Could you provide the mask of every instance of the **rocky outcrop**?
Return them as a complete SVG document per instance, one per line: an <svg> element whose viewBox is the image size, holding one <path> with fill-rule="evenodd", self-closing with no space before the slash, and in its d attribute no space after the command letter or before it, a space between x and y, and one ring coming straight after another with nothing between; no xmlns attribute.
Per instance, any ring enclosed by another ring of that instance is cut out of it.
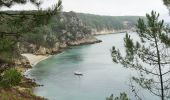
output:
<svg viewBox="0 0 170 100"><path fill-rule="evenodd" d="M27 51L23 52L24 53L32 53L36 55L47 55L54 54L62 52L62 50L70 47L71 46L76 46L90 44L99 43L103 41L99 40L96 40L98 39L91 37L87 37L89 38L78 39L80 40L71 41L63 43L61 43L58 47L52 48L47 48L42 46L38 47L36 47L36 45L33 46L33 44L30 44L35 48L33 49L34 48L30 48L32 49L31 52L27 52L29 51L31 51L26 49L30 49L27 47L23 49ZM18 60L16 61L19 65L21 63L21 62L19 62L23 60ZM28 61L24 61L22 62L27 62ZM34 49L36 48L38 48L38 49ZM26 59L22 59L24 60Z"/></svg>
<svg viewBox="0 0 170 100"><path fill-rule="evenodd" d="M103 42L101 40L97 40L97 39L93 37L88 37L90 38L85 38L78 40L69 42L68 45L71 46L76 46L80 45L91 44Z"/></svg>

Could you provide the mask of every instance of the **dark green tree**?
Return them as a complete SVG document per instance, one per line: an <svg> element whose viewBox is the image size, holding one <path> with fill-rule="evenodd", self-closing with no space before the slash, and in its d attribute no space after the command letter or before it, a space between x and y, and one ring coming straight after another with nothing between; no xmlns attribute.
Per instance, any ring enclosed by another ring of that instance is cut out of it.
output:
<svg viewBox="0 0 170 100"><path fill-rule="evenodd" d="M129 68L135 69L139 72L139 76L138 76L131 78L143 88L148 90L155 95L160 97L162 99L160 100L165 100L166 98L170 98L170 85L169 87L170 81L169 75L170 73L170 66L169 68L170 62L170 57L169 53L170 45L170 40L169 31L165 24L163 20L159 20L159 16L156 12L152 11L151 15L147 14L146 16L147 20L145 22L142 18L138 20L137 29L137 33L140 38L141 41L133 41L133 39L127 33L124 39L125 53L127 54L123 55L122 55L119 50L117 50L114 46L112 49L112 57L114 62L117 63L121 63L124 67Z"/></svg>
<svg viewBox="0 0 170 100"><path fill-rule="evenodd" d="M15 4L24 4L28 2L29 1L34 4L39 5L41 3L37 1L39 0L0 0L0 7L4 6L9 7L10 7Z"/></svg>

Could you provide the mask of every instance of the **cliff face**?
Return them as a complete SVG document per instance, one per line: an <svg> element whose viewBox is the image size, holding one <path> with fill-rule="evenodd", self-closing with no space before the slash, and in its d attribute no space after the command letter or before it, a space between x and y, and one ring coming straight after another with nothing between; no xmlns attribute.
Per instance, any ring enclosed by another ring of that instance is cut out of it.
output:
<svg viewBox="0 0 170 100"><path fill-rule="evenodd" d="M89 37L93 37L91 34L91 30L85 26L83 22L77 17L76 13L72 12L65 12L61 15L61 19L60 19L63 24L64 22L65 27L65 31L64 29L62 35L63 33L63 35L61 39L62 39L62 42L66 42L66 44L70 44L69 43L74 41L75 43L75 41L83 39Z"/></svg>
<svg viewBox="0 0 170 100"><path fill-rule="evenodd" d="M92 31L77 17L76 13L72 12L64 12L58 17L54 18L51 26L46 27L47 32L41 31L43 32L39 34L26 35L23 39L24 42L20 43L20 52L23 53L33 53L39 55L53 54L54 53L60 52L61 49L66 48L70 46L72 46L84 44L89 44L99 42L101 42L95 38L92 34ZM42 28L43 31L46 28ZM52 29L51 30L51 31L48 30Z"/></svg>

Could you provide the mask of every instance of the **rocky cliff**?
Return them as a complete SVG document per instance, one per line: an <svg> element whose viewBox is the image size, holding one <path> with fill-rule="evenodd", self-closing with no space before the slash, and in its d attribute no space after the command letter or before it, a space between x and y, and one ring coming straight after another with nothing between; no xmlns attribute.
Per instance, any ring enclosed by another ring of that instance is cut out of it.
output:
<svg viewBox="0 0 170 100"><path fill-rule="evenodd" d="M23 41L24 42L20 43L20 52L23 53L31 53L39 55L43 55L56 53L61 51L61 49L66 48L70 46L80 45L84 44L88 44L100 42L102 41L96 39L92 34L92 31L77 17L76 13L72 12L64 12L59 16L54 18L52 22L51 26L46 27L46 25L44 28L40 28L41 30L39 33L35 34L31 34L24 36ZM45 31L42 31L43 30Z"/></svg>

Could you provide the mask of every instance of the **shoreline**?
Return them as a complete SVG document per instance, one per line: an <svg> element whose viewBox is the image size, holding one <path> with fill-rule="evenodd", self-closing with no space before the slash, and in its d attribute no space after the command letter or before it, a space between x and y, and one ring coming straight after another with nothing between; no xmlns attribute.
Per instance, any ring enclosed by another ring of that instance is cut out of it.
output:
<svg viewBox="0 0 170 100"><path fill-rule="evenodd" d="M100 33L102 32L97 32L93 33L93 37L94 36L106 35L115 34L128 33L132 33L137 31L129 30L125 30L123 31L118 31L114 32L116 31L111 32L109 31L104 32Z"/></svg>
<svg viewBox="0 0 170 100"><path fill-rule="evenodd" d="M23 77L20 84L17 86L10 89L11 90L5 89L0 89L0 92L2 92L2 97L5 96L7 95L5 94L9 94L8 98L11 100L15 98L15 99L30 100L47 100L47 98L34 94L34 88L41 86L43 86L44 85L39 85L34 78L29 77L29 73L28 72L36 65L42 61L47 59L53 55L54 54L56 55L70 48L75 46L79 46L91 44L98 43L102 42L102 41L95 39L91 39L87 40L79 40L76 42L72 42L64 48L61 48L58 50L59 52L48 54L42 55L44 54L40 55L36 55L31 53L25 53L21 54L23 57L25 63L21 64L17 66L16 65L16 69L23 75ZM16 97L16 95L21 95L18 97ZM16 90L15 91L15 92L12 91ZM1 99L1 96L0 98Z"/></svg>
<svg viewBox="0 0 170 100"><path fill-rule="evenodd" d="M82 41L72 42L67 46L68 47L62 48L61 49L56 52L58 53L50 54L51 55L47 54L46 55L40 54L38 55L30 53L26 53L20 54L25 57L26 57L29 62L31 66L32 67L36 65L42 61L47 59L51 57L52 55L56 55L64 51L65 50L71 48L69 47L79 46L88 45L103 42L100 40L92 40L84 41L80 40Z"/></svg>
<svg viewBox="0 0 170 100"><path fill-rule="evenodd" d="M52 56L50 55L36 55L29 53L23 53L25 54L20 54L23 56L27 58L29 62L32 67L36 65L42 61L47 59Z"/></svg>
<svg viewBox="0 0 170 100"><path fill-rule="evenodd" d="M20 65L15 67L23 76L19 85L9 88L0 88L0 93L1 91L0 98L1 99L7 98L4 100L15 100L13 99L18 100L47 100L46 98L39 96L35 94L34 93L34 88L39 87L44 85L41 85L37 84L37 83L33 78L29 78L26 73L31 69L37 64L42 61L49 58L50 57L52 56L50 55L35 55L30 53L26 53L24 54L20 54L24 57L29 61L29 65L31 65L29 68L28 65Z"/></svg>
<svg viewBox="0 0 170 100"><path fill-rule="evenodd" d="M116 30L109 30L111 31L107 30L109 31L105 31L93 32L94 37L95 36L99 35L103 35L114 34L121 33L126 33L133 32L133 30L120 30L114 31Z"/></svg>
<svg viewBox="0 0 170 100"><path fill-rule="evenodd" d="M50 55L46 54L48 55L37 55L30 53L26 53L20 54L25 57L26 57L27 61L28 60L31 67L29 68L24 68L24 70L22 70L24 77L25 75L26 80L30 82L32 84L33 84L35 85L30 88L32 92L35 96L36 97L41 99L39 100L47 100L47 98L38 96L36 94L35 95L33 91L35 87L42 86L44 85L41 85L37 84L36 80L32 79L34 78L28 77L28 73L27 72L29 71L36 65L42 61L47 59L51 57L51 56L55 54L56 55L64 51L67 49L71 48L69 47L80 46L92 44L103 42L100 40L96 40L98 39L94 40L93 39L91 40L83 41L79 41L70 43L67 47L63 48L62 48L58 51L62 51L60 52L58 52Z"/></svg>

